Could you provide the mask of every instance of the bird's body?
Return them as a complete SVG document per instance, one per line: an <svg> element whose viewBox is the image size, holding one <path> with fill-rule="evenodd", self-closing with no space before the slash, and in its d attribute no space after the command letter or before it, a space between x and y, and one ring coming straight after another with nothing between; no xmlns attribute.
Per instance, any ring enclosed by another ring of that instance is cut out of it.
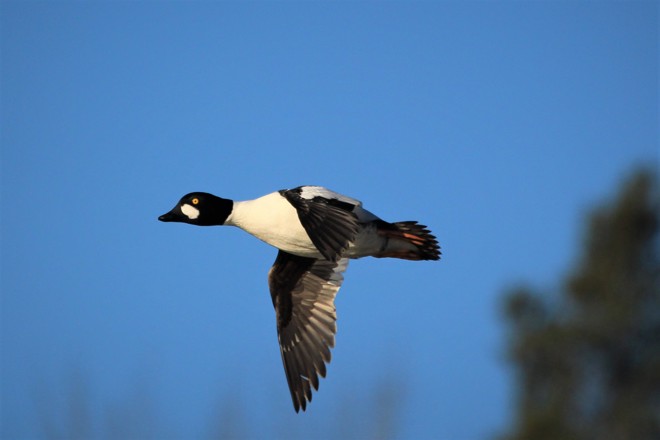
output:
<svg viewBox="0 0 660 440"><path fill-rule="evenodd" d="M233 209L224 224L238 227L270 245L286 252L303 257L316 258L324 258L301 223L299 211L280 190L266 195L256 199L247 201L234 201ZM376 216L363 208L359 201L319 187L302 187L306 189L313 188L315 191L300 191L300 199L313 201L313 197L329 200L337 200L345 204L345 209L350 207L357 221L358 227L354 239L350 241L342 256L353 259L369 256L377 256L388 243L388 238L378 233L378 221L385 223ZM398 245L399 250L412 251L415 246L405 241L401 241Z"/></svg>
<svg viewBox="0 0 660 440"><path fill-rule="evenodd" d="M207 193L189 193L170 211L158 220L181 222L203 226L226 225L238 227L279 250L277 258L269 273L269 287L276 312L279 341L286 374L295 409L305 409L307 401L311 401L311 386L318 390L318 375L325 377L325 363L330 362L330 348L334 346L334 335L336 331L334 298L341 285L348 260L367 256L398 258L412 260L438 260L440 255L438 243L425 226L412 222L388 223L365 209L360 201L317 186L303 186L292 189L277 191L253 200L235 201L220 198Z"/></svg>

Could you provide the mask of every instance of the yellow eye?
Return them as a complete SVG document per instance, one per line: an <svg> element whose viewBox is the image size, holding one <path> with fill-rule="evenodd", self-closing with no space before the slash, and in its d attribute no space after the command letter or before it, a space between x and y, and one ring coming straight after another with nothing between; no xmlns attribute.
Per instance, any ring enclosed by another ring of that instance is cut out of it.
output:
<svg viewBox="0 0 660 440"><path fill-rule="evenodd" d="M199 199L197 198L193 198L192 201L193 205L197 205L199 203Z"/></svg>

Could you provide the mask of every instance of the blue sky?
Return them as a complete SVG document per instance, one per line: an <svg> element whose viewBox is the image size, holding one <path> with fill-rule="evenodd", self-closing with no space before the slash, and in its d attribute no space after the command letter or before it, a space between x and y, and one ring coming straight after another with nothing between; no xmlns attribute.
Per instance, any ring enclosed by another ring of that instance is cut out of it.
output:
<svg viewBox="0 0 660 440"><path fill-rule="evenodd" d="M627 172L639 164L658 164L658 4L654 2L1 2L1 31L2 295L2 438L33 438L70 429L70 394L81 394L89 424L85 432L98 437L122 431L171 438L208 438L233 413L239 430L254 438L286 436L332 438L337 415L359 422L379 408L380 389L397 397L395 425L399 438L483 439L504 429L512 413L514 384L505 360L505 330L499 311L504 290L526 280L550 290L574 260L586 209L609 195ZM338 336L328 373L306 414L294 414L277 345L274 316L265 278L277 251L239 230L158 223L156 219L188 191L203 190L228 198L247 199L302 184L320 184L364 201L365 207L389 221L418 220L430 226L444 249L440 263L367 259L351 262L338 298Z"/></svg>

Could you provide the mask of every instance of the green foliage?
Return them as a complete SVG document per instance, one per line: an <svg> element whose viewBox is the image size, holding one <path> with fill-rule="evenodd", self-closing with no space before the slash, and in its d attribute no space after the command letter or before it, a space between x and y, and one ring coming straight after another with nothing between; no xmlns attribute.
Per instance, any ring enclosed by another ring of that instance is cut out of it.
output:
<svg viewBox="0 0 660 440"><path fill-rule="evenodd" d="M506 438L520 440L560 440L564 439L641 440L660 438L660 309L659 192L656 175L649 171L640 171L627 181L616 199L612 203L595 210L590 217L581 256L576 266L564 281L558 294L549 297L526 287L511 292L506 296L505 315L510 327L509 356L516 369L518 384L516 421L511 432Z"/></svg>

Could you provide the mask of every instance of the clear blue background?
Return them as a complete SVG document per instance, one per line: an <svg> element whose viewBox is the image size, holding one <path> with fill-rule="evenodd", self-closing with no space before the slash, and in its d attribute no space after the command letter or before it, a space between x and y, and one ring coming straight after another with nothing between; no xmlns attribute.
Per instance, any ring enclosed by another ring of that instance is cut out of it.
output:
<svg viewBox="0 0 660 440"><path fill-rule="evenodd" d="M550 288L574 260L586 208L609 195L632 166L658 162L658 2L167 2L1 2L2 238L2 436L19 439L76 431L91 436L201 438L228 431L252 437L303 438L368 435L368 423L390 401L392 414L383 421L401 438L481 439L503 431L512 414L515 385L505 359L506 334L499 311L503 291L525 279ZM351 262L338 298L338 337L329 371L306 414L294 414L279 354L266 276L276 251L239 230L158 223L156 219L188 191L205 190L227 198L247 199L301 184L322 185L362 200L368 209L391 221L419 220L433 228L445 254L439 263L367 259Z"/></svg>

